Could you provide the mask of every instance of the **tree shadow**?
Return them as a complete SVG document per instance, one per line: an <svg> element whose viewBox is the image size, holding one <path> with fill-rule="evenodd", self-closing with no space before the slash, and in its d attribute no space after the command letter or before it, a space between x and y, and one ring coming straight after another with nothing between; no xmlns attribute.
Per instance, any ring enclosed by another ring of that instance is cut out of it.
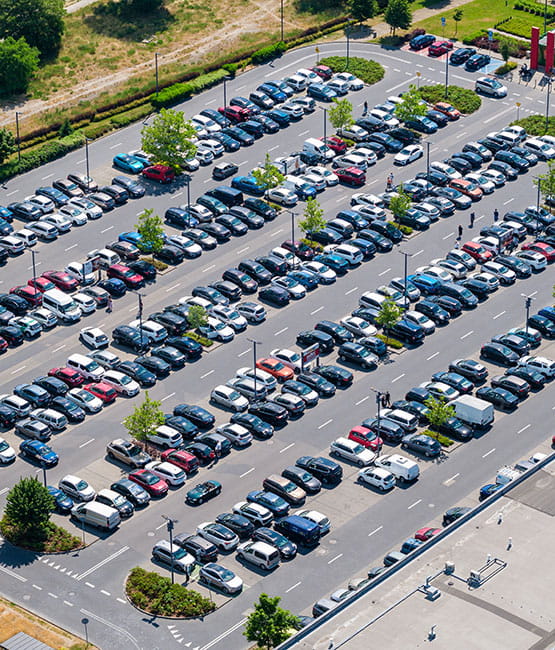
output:
<svg viewBox="0 0 555 650"><path fill-rule="evenodd" d="M134 10L132 6L113 0L107 3L95 5L91 14L84 17L85 23L95 32L102 35L127 41L140 42L149 39L155 34L165 31L175 21L174 17L165 7L161 6L151 11L141 12Z"/></svg>

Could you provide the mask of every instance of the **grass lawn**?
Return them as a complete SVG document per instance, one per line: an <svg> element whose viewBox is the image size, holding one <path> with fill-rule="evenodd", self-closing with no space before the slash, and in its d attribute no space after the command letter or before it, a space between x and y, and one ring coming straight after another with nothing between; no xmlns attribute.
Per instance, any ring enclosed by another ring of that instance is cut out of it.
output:
<svg viewBox="0 0 555 650"><path fill-rule="evenodd" d="M462 39L482 29L492 28L495 23L512 16L518 19L520 27L529 28L536 26L543 28L543 18L521 11L516 11L513 7L513 2L506 2L506 0L476 0L461 6L463 17L458 26L452 18L454 9L438 13L433 16L412 25L412 29L421 27L427 31L442 37ZM441 16L446 17L446 25L444 29L441 24ZM531 30L528 29L528 37Z"/></svg>

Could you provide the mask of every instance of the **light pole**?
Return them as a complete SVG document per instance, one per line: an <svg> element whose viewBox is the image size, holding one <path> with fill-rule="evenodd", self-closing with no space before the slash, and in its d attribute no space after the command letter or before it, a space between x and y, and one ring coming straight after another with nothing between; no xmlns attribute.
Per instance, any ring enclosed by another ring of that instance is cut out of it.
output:
<svg viewBox="0 0 555 650"><path fill-rule="evenodd" d="M19 121L19 117L21 113L16 111L15 113L16 121L16 134L17 142L18 158L18 162L20 161L21 157L21 145L20 140Z"/></svg>
<svg viewBox="0 0 555 650"><path fill-rule="evenodd" d="M156 95L158 95L159 91L159 84L158 63L158 59L159 53L155 51L155 75L156 91Z"/></svg>
<svg viewBox="0 0 555 650"><path fill-rule="evenodd" d="M253 363L254 385L254 389L255 399L258 399L257 392L257 377L256 366L257 352L256 354L258 344L259 346L262 342L256 340L251 338L246 338L253 346Z"/></svg>
<svg viewBox="0 0 555 650"><path fill-rule="evenodd" d="M526 335L528 335L529 326L528 323L530 308L532 303L533 297L525 294L521 294L522 297L524 297L525 301L526 318L525 329Z"/></svg>
<svg viewBox="0 0 555 650"><path fill-rule="evenodd" d="M88 142L92 140L87 137L85 137L85 143L86 165L86 169L87 189L87 193L90 189L90 179L89 158L89 151L88 146Z"/></svg>
<svg viewBox="0 0 555 650"><path fill-rule="evenodd" d="M33 285L36 291L36 279L37 275L36 274L36 256L39 252L32 249L29 249L30 252L32 257L33 280Z"/></svg>
<svg viewBox="0 0 555 650"><path fill-rule="evenodd" d="M546 104L545 119L545 128L547 132L548 126L549 114L549 110L550 92L552 80L551 73L550 73L548 77L547 84Z"/></svg>
<svg viewBox="0 0 555 650"><path fill-rule="evenodd" d="M547 0L545 0L544 11L544 34L546 34L547 30Z"/></svg>
<svg viewBox="0 0 555 650"><path fill-rule="evenodd" d="M167 530L169 534L169 538L171 559L171 581L174 585L174 571L173 548L173 536L174 524L179 522L177 520L169 517L165 515L161 515L163 519L165 519L167 523Z"/></svg>
<svg viewBox="0 0 555 650"><path fill-rule="evenodd" d="M426 181L427 179L426 195L428 195L430 190L429 191L430 180L429 175L430 177L430 147L431 143L428 141L426 141L426 145L427 149L426 154Z"/></svg>
<svg viewBox="0 0 555 650"><path fill-rule="evenodd" d="M374 392L376 396L377 412L377 435L379 436L380 432L381 414L381 401L384 394L383 392L372 387L369 389Z"/></svg>
<svg viewBox="0 0 555 650"><path fill-rule="evenodd" d="M537 186L536 209L536 224L535 235L537 238L540 228L540 223L539 216L540 206L541 184L541 178L537 177Z"/></svg>
<svg viewBox="0 0 555 650"><path fill-rule="evenodd" d="M187 227L190 228L190 210L191 204L190 185L192 178L189 174L185 174L183 177L187 185Z"/></svg>
<svg viewBox="0 0 555 650"><path fill-rule="evenodd" d="M290 211L291 219L291 239L292 245L294 248L295 236L295 222L296 212L292 211Z"/></svg>
<svg viewBox="0 0 555 650"><path fill-rule="evenodd" d="M417 82L417 89L419 89L420 80L421 74L422 73L418 71L416 72Z"/></svg>
<svg viewBox="0 0 555 650"><path fill-rule="evenodd" d="M517 114L517 120L518 122L519 118L521 102L516 102Z"/></svg>
<svg viewBox="0 0 555 650"><path fill-rule="evenodd" d="M404 307L406 312L408 309L408 297L407 280L407 276L408 258L413 256L412 254L404 251L397 251L404 256Z"/></svg>
<svg viewBox="0 0 555 650"><path fill-rule="evenodd" d="M348 20L345 31L347 40L346 47L346 66L345 70L348 71L350 54L350 28L353 21L352 20Z"/></svg>
<svg viewBox="0 0 555 650"><path fill-rule="evenodd" d="M445 94L444 96L446 100L448 96L448 77L449 61L449 57L450 53L448 51L446 55L445 77Z"/></svg>
<svg viewBox="0 0 555 650"><path fill-rule="evenodd" d="M325 143L326 139L327 117L327 115L328 109L320 106L319 108L323 111L324 118L323 119L323 140Z"/></svg>
<svg viewBox="0 0 555 650"><path fill-rule="evenodd" d="M142 337L144 334L142 327L143 322L142 318L143 314L143 302L142 297L143 299L144 295L137 291L131 290L128 292L133 293L138 296L138 307L139 327L141 334Z"/></svg>

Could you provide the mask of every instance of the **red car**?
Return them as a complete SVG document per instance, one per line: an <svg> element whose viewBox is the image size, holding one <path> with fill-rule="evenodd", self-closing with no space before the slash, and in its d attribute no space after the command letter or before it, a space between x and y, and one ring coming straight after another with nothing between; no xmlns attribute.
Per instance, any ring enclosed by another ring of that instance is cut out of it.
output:
<svg viewBox="0 0 555 650"><path fill-rule="evenodd" d="M110 278L116 278L122 280L129 289L138 289L144 287L145 283L143 276L135 272L127 266L120 264L113 264L107 268L107 276Z"/></svg>
<svg viewBox="0 0 555 650"><path fill-rule="evenodd" d="M333 74L332 69L327 66L323 65L318 65L311 68L312 71L314 72L325 81L330 80Z"/></svg>
<svg viewBox="0 0 555 650"><path fill-rule="evenodd" d="M453 44L451 41L447 41L443 40L444 41L436 41L429 46L428 51L428 56L440 56L445 54L453 48Z"/></svg>
<svg viewBox="0 0 555 650"><path fill-rule="evenodd" d="M458 120L461 116L461 112L448 103L446 102L437 102L433 107L433 109L445 115L452 121Z"/></svg>
<svg viewBox="0 0 555 650"><path fill-rule="evenodd" d="M442 529L430 527L425 527L415 531L414 538L420 541L424 542L428 540L434 536L440 533Z"/></svg>
<svg viewBox="0 0 555 650"><path fill-rule="evenodd" d="M118 241L110 243L105 247L113 251L118 254L121 258L133 261L138 259L140 255L140 251L137 246L129 242L123 241Z"/></svg>
<svg viewBox="0 0 555 650"><path fill-rule="evenodd" d="M306 244L298 240L294 241L290 240L285 240L281 245L281 247L294 253L299 259L304 260L312 260L315 254L315 250Z"/></svg>
<svg viewBox="0 0 555 650"><path fill-rule="evenodd" d="M338 154L344 154L347 150L347 146L345 142L340 138L336 136L331 136L324 138L319 138L324 141L331 150Z"/></svg>
<svg viewBox="0 0 555 650"><path fill-rule="evenodd" d="M493 253L485 248L477 242L471 241L467 241L461 248L461 250L465 251L479 263L482 264L488 261L493 259Z"/></svg>
<svg viewBox="0 0 555 650"><path fill-rule="evenodd" d="M74 370L67 367L59 367L57 368L53 368L48 371L48 375L55 377L61 380L65 383L71 388L80 387L84 382L84 377Z"/></svg>
<svg viewBox="0 0 555 650"><path fill-rule="evenodd" d="M172 449L168 449L162 453L161 460L169 462L184 470L189 474L197 470L198 470L199 464L198 459L192 454L186 451Z"/></svg>
<svg viewBox="0 0 555 650"><path fill-rule="evenodd" d="M106 383L100 382L95 383L90 383L83 386L84 390L101 399L104 404L110 404L114 402L117 396L116 390L110 385Z"/></svg>
<svg viewBox="0 0 555 650"><path fill-rule="evenodd" d="M144 177L161 183L171 183L175 178L175 171L171 167L164 165L159 164L147 167L141 172Z"/></svg>
<svg viewBox="0 0 555 650"><path fill-rule="evenodd" d="M28 286L37 288L40 292L44 292L51 289L56 288L53 282L44 277L38 277L27 281Z"/></svg>
<svg viewBox="0 0 555 650"><path fill-rule="evenodd" d="M282 383L290 379L294 379L294 371L290 368L286 366L279 360L272 357L257 359L256 367L267 372L271 375L276 378L277 381Z"/></svg>
<svg viewBox="0 0 555 650"><path fill-rule="evenodd" d="M555 248L554 248L548 244L541 242L532 242L523 245L522 249L526 250L530 250L534 252L538 253L542 255L546 258L549 263L555 261Z"/></svg>
<svg viewBox="0 0 555 650"><path fill-rule="evenodd" d="M2 337L0 337L0 352L5 352L8 348L8 342Z"/></svg>
<svg viewBox="0 0 555 650"><path fill-rule="evenodd" d="M379 452L383 445L383 441L374 431L362 426L356 426L349 431L348 439L352 440L375 452Z"/></svg>
<svg viewBox="0 0 555 650"><path fill-rule="evenodd" d="M40 306L42 303L42 293L36 288L29 285L20 285L22 286L17 286L10 289L9 293L16 295L24 299L32 306Z"/></svg>
<svg viewBox="0 0 555 650"><path fill-rule="evenodd" d="M247 121L250 117L250 112L248 109L236 106L226 106L218 108L218 112L219 112L225 117L234 123L238 123Z"/></svg>
<svg viewBox="0 0 555 650"><path fill-rule="evenodd" d="M358 187L363 186L366 182L366 175L364 171L356 167L348 167L346 168L339 168L334 170L334 172L338 177L341 182L349 185Z"/></svg>
<svg viewBox="0 0 555 650"><path fill-rule="evenodd" d="M449 187L457 190L470 198L474 201L481 199L483 195L483 190L475 183L463 178L458 178L454 179L451 179L449 183Z"/></svg>
<svg viewBox="0 0 555 650"><path fill-rule="evenodd" d="M164 480L159 478L148 470L142 469L131 473L128 476L129 479L142 487L153 497L161 497L166 495L168 491L168 484Z"/></svg>
<svg viewBox="0 0 555 650"><path fill-rule="evenodd" d="M77 289L79 285L78 281L67 273L63 271L46 271L41 275L45 278L49 280L58 288L65 291L73 291Z"/></svg>

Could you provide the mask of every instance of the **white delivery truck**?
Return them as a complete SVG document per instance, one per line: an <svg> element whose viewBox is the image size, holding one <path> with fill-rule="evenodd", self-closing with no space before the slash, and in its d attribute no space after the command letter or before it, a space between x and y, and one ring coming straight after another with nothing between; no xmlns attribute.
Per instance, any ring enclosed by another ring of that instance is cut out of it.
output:
<svg viewBox="0 0 555 650"><path fill-rule="evenodd" d="M94 501L86 503L80 504L73 507L70 515L72 519L86 525L108 531L113 531L118 527L121 521L120 514L116 509L101 503Z"/></svg>
<svg viewBox="0 0 555 650"><path fill-rule="evenodd" d="M506 466L498 470L495 481L497 485L505 485L515 480L521 476L522 472Z"/></svg>
<svg viewBox="0 0 555 650"><path fill-rule="evenodd" d="M303 146L303 151L312 154L319 156L320 160L323 162L329 162L334 158L335 154L325 143L320 140L316 138L310 138L305 140Z"/></svg>
<svg viewBox="0 0 555 650"><path fill-rule="evenodd" d="M455 415L465 423L476 429L486 429L494 422L494 408L492 404L470 395L463 395L450 402L450 405L454 407L455 411Z"/></svg>

